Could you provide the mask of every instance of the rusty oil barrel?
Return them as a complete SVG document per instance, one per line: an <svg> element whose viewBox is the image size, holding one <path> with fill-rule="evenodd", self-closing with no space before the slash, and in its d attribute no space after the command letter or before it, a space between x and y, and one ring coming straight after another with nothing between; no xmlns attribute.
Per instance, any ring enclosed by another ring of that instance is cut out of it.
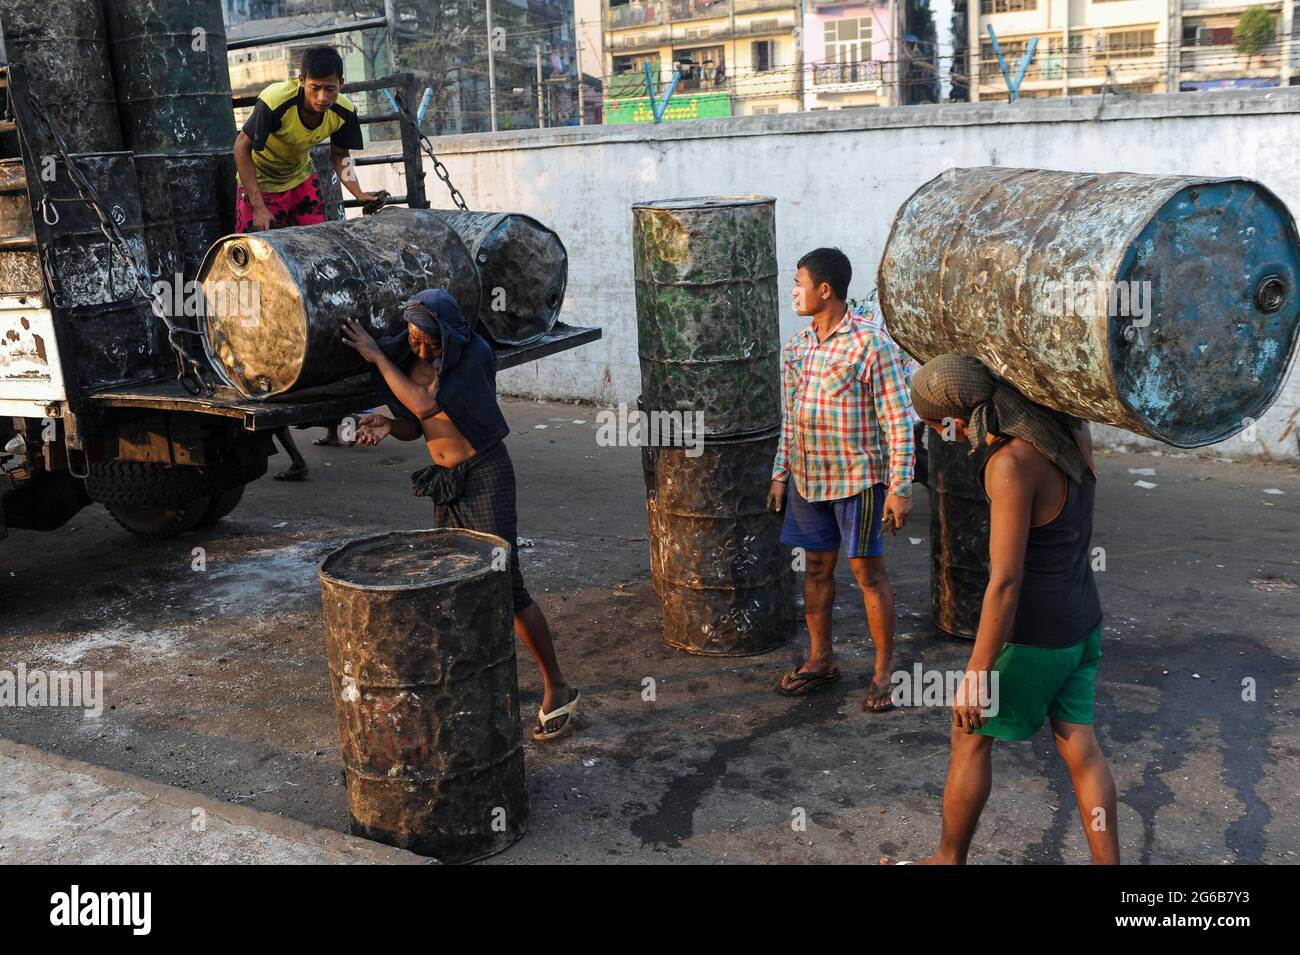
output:
<svg viewBox="0 0 1300 955"><path fill-rule="evenodd" d="M663 200L633 205L633 247L639 351L643 395L647 409L703 413L707 434L758 433L780 423L782 411L774 198L757 196Z"/></svg>
<svg viewBox="0 0 1300 955"><path fill-rule="evenodd" d="M1109 424L1183 448L1223 441L1262 416L1282 388L1300 329L1300 241L1292 214L1274 194L1254 180L1107 173L1095 174L985 167L949 170L919 188L898 211L879 269L880 303L892 336L921 362L950 350L973 355L1036 402L1084 419Z"/></svg>
<svg viewBox="0 0 1300 955"><path fill-rule="evenodd" d="M930 506L931 566L931 617L936 629L951 636L976 639L984 595L989 579L989 546L990 508L979 479L980 468L988 456L984 449L973 452L968 442L946 441L932 428L927 428L925 440L928 457L928 490Z"/></svg>
<svg viewBox="0 0 1300 955"><path fill-rule="evenodd" d="M204 342L208 357L220 377L248 398L264 398L303 388L334 382L365 367L354 351L341 342L340 326L344 317L354 318L378 337L399 328L403 304L416 292L430 288L448 288L467 316L477 313L480 293L479 274L461 238L439 216L428 210L390 207L371 217L224 238L208 252L200 273L207 303Z"/></svg>
<svg viewBox="0 0 1300 955"><path fill-rule="evenodd" d="M122 136L128 148L143 152L184 152L230 150L236 137L222 5L220 0L116 0L108 4L108 33L114 81L122 119Z"/></svg>
<svg viewBox="0 0 1300 955"><path fill-rule="evenodd" d="M387 533L354 541L328 555L319 565L330 674L336 708L353 833L450 862L468 862L502 851L524 834L529 810L524 771L509 572L502 570L509 545L499 537L455 528Z"/></svg>
<svg viewBox="0 0 1300 955"><path fill-rule="evenodd" d="M6 0L0 15L3 26L5 50L10 62L24 66L30 87L52 119L70 150L89 153L121 151L124 143L113 90L113 80L101 0ZM42 126L34 118L24 124L24 134L29 138L34 158L55 154Z"/></svg>
<svg viewBox="0 0 1300 955"><path fill-rule="evenodd" d="M551 331L558 320L567 285L568 254L559 235L537 220L523 214L446 210L434 210L460 235L480 271L483 293L478 313L478 329L498 344L517 346L529 344Z"/></svg>
<svg viewBox="0 0 1300 955"><path fill-rule="evenodd" d="M689 447L651 447L645 460L653 578L662 603L664 640L672 647L703 655L736 656L761 654L788 643L795 635L794 577L789 549L779 541L784 517L766 509L766 496L780 432L779 427L756 435L706 438L698 455Z"/></svg>

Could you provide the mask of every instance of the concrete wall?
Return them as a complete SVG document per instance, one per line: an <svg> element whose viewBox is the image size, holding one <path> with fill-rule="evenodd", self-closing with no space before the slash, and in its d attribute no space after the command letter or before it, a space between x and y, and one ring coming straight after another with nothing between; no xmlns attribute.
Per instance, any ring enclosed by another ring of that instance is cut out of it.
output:
<svg viewBox="0 0 1300 955"><path fill-rule="evenodd" d="M434 143L472 209L516 210L538 217L561 233L570 254L570 283L562 319L573 325L599 325L606 333L600 342L502 374L501 388L515 394L612 402L635 400L639 387L630 243L632 202L673 197L754 193L776 196L781 291L790 286L798 256L819 245L839 245L857 267L850 295L863 296L873 285L884 242L898 206L920 185L950 166L1000 165L1079 170L1253 177L1278 193L1294 211L1300 208L1300 88L1293 89L1041 100L1016 103L866 109L693 121L654 127L594 127L446 137ZM1300 457L1300 379L1294 366L1284 394L1259 424L1256 442L1231 440L1218 448L1224 453ZM426 181L434 206L447 203L445 188L432 174ZM794 312L783 309L780 320L786 337L797 328ZM381 167L363 167L363 177L380 174ZM404 190L399 180L386 185L397 194Z"/></svg>

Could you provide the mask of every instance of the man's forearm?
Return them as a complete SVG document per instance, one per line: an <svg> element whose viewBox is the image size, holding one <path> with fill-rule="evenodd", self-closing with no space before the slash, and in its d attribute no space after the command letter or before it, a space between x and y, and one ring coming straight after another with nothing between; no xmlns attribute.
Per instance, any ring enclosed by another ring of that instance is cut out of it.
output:
<svg viewBox="0 0 1300 955"><path fill-rule="evenodd" d="M423 437L423 431L417 423L403 418L392 418L390 426L390 435L398 440L407 441L417 440Z"/></svg>
<svg viewBox="0 0 1300 955"><path fill-rule="evenodd" d="M257 181L256 172L251 153L236 146L234 153L236 167L239 174L240 181L247 195L252 206L256 209L265 208L265 202Z"/></svg>
<svg viewBox="0 0 1300 955"><path fill-rule="evenodd" d="M340 182L356 199L364 199L368 194L360 187L358 178L355 169L355 164L351 159L349 152L345 151L340 154L332 153L333 166Z"/></svg>
<svg viewBox="0 0 1300 955"><path fill-rule="evenodd" d="M1003 647L1012 634L1018 597L1019 584L990 582L983 600L977 637L968 664L968 669L974 671L988 671L992 668Z"/></svg>
<svg viewBox="0 0 1300 955"><path fill-rule="evenodd" d="M376 365L388 386L399 401L410 411L422 420L437 415L440 409L428 390L414 383L386 356L381 354Z"/></svg>

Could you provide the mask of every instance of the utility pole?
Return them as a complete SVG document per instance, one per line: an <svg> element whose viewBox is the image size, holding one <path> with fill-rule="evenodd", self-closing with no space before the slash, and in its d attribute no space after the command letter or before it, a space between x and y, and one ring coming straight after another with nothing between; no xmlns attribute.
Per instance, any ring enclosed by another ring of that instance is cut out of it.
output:
<svg viewBox="0 0 1300 955"><path fill-rule="evenodd" d="M577 90L578 120L579 126L585 126L585 107L583 85L582 56L582 42L583 38L581 23L575 23L575 54L577 74Z"/></svg>
<svg viewBox="0 0 1300 955"><path fill-rule="evenodd" d="M491 131L495 133L498 129L497 114L497 101L494 48L495 44L495 38L493 26L493 13L492 0L486 0L486 16L488 55L489 110L490 114Z"/></svg>
<svg viewBox="0 0 1300 955"><path fill-rule="evenodd" d="M904 0L892 0L893 14L892 18L893 26L892 50L893 54L895 75L894 94L892 106L904 106L904 82L902 32L902 13L901 6Z"/></svg>
<svg viewBox="0 0 1300 955"><path fill-rule="evenodd" d="M384 12L387 23L386 30L390 60L390 74L398 73L397 44L398 17L396 0L384 0Z"/></svg>
<svg viewBox="0 0 1300 955"><path fill-rule="evenodd" d="M538 121L538 128L545 128L542 71L541 65L540 44L534 44L536 67L537 101Z"/></svg>
<svg viewBox="0 0 1300 955"><path fill-rule="evenodd" d="M1292 68L1291 64L1294 39L1294 0L1284 0L1282 17L1283 25L1282 59L1280 73L1280 86L1285 87L1290 85L1292 74Z"/></svg>

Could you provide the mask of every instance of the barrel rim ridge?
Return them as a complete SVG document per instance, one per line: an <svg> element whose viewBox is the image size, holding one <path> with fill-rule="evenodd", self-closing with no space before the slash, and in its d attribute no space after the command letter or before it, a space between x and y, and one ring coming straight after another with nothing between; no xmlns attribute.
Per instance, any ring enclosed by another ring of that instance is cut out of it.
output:
<svg viewBox="0 0 1300 955"><path fill-rule="evenodd" d="M430 534L475 537L491 543L498 543L505 546L507 559L514 545L497 535L460 528L434 528L392 531L369 535L349 541L322 557L317 566L318 578L323 582L334 584L347 589L364 592L389 592L393 593L426 590L438 584L455 581L473 581L490 574L502 573L488 564L476 570L466 572L457 576L411 584L364 584L348 581L335 576L326 569L326 564L350 548L383 538L390 538Z"/></svg>
<svg viewBox="0 0 1300 955"><path fill-rule="evenodd" d="M757 194L741 194L732 196L705 196L683 197L671 199L649 200L633 203L631 208L635 211L642 209L661 211L685 210L693 210L751 205L775 205L777 201L776 197Z"/></svg>

